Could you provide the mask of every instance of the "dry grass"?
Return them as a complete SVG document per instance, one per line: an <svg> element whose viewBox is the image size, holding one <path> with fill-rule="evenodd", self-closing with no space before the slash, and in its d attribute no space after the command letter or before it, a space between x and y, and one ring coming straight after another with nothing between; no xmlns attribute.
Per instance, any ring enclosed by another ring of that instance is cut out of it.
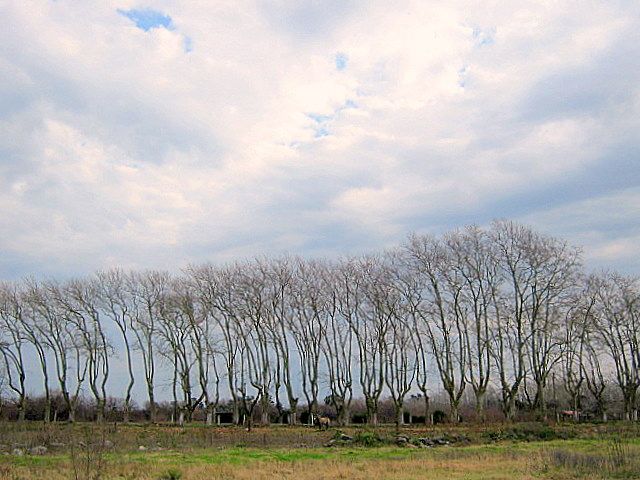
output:
<svg viewBox="0 0 640 480"><path fill-rule="evenodd" d="M409 457L386 455L382 458L333 458L304 460L288 462L282 461L256 461L245 464L213 463L177 464L169 458L152 463L139 463L115 460L110 462L100 478L109 479L126 479L155 480L163 478L173 478L167 473L176 472L181 480L228 479L240 480L285 479L298 480L351 479L355 480L402 479L495 479L533 478L534 471L522 458L492 454L461 458L452 458L430 455L430 452L417 452ZM13 466L5 470L6 478L17 480L40 478L59 480L74 478L72 468L68 462L61 462L55 466Z"/></svg>
<svg viewBox="0 0 640 480"><path fill-rule="evenodd" d="M101 470L81 471L79 477L69 456L2 458L0 465L0 478L15 480L42 478L49 480L85 479L194 480L254 480L270 479L303 480L345 479L364 480L400 479L569 479L640 478L640 465L634 460L640 452L639 445L626 445L624 468L618 468L610 463L591 463L599 451L606 451L607 446L581 441L556 441L550 446L542 442L519 445L448 447L437 449L415 449L387 447L378 448L270 450L251 449L199 450L188 452L156 452L128 454L110 454L104 457Z"/></svg>
<svg viewBox="0 0 640 480"><path fill-rule="evenodd" d="M0 457L0 479L94 480L127 479L153 480L266 479L308 480L313 479L513 479L640 478L640 444L637 426L572 426L572 433L558 432L547 426L479 426L404 429L402 433L414 438L429 435L463 435L471 440L463 444L426 449L394 446L388 442L372 449L349 444L334 448L321 447L335 432L321 432L303 427L293 428L279 427L261 428L249 433L237 428L176 427L131 425L127 426L61 425L53 426L0 424L0 449L6 453ZM8 455L16 446L25 450L38 445L48 445L47 455ZM394 438L393 428L379 428L375 434L388 441ZM355 436L367 430L352 427L346 432ZM625 442L611 441L624 436ZM540 442L537 437L549 438Z"/></svg>

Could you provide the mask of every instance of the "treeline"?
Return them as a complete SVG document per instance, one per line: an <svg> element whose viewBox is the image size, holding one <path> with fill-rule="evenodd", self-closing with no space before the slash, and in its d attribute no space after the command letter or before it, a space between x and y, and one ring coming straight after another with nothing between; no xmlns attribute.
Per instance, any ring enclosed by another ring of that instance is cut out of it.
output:
<svg viewBox="0 0 640 480"><path fill-rule="evenodd" d="M444 391L451 421L458 421L462 397L472 391L477 418L484 419L488 393L495 391L504 417L511 421L524 401L541 417L546 417L550 378L558 379L569 396L576 416L587 397L601 416L611 407L605 394L611 383L619 390L625 420L637 420L640 355L640 289L637 280L614 273L585 274L578 250L562 241L509 221L496 221L487 229L472 226L440 236L412 235L401 246L381 253L332 261L286 257L239 262L224 266L208 264L188 266L179 276L160 271L126 272L116 269L65 282L32 280L2 283L0 290L0 348L3 360L2 387L13 396L20 420L27 410L27 357L35 352L43 387L45 421L50 421L53 392L60 392L69 421L74 421L83 390L91 393L99 421L104 420L108 401L107 386L116 352L127 363L125 391L108 393L121 397L124 420L129 420L134 382L145 385L150 421L156 421L159 369L171 375L171 388L179 422L189 421L199 407L204 406L207 423L212 423L223 396L230 402L234 423L251 422L256 412L268 424L270 409L287 410L290 423L299 421L301 404L312 414L324 403L330 404L339 423L348 423L355 395L363 397L368 423L377 423L382 394L391 399L398 424L402 423L407 397L418 392L428 419L432 391Z"/></svg>

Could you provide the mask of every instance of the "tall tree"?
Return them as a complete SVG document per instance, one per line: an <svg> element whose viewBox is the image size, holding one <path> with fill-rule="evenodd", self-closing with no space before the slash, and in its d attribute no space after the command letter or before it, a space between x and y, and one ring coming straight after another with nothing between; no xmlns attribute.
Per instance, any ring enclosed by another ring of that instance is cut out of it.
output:
<svg viewBox="0 0 640 480"><path fill-rule="evenodd" d="M326 285L328 266L322 262L297 259L295 265L291 291L293 314L290 320L289 329L294 340L298 355L302 390L307 402L309 422L318 409L319 385L322 353L323 337L326 333L330 305L330 287Z"/></svg>
<svg viewBox="0 0 640 480"><path fill-rule="evenodd" d="M23 327L23 319L22 304L19 299L19 294L15 284L4 283L0 285L0 354L2 355L8 388L17 396L18 421L24 421L27 406L25 349L26 343Z"/></svg>
<svg viewBox="0 0 640 480"><path fill-rule="evenodd" d="M598 303L598 333L615 368L615 377L623 397L624 409L623 415L626 420L637 420L637 393L640 386L640 290L637 279L623 276L614 273L602 274Z"/></svg>
<svg viewBox="0 0 640 480"><path fill-rule="evenodd" d="M413 274L420 279L423 292L421 296L422 302L416 312L427 336L429 346L439 374L442 385L449 399L450 409L450 421L455 422L459 421L459 408L466 384L466 365L468 356L463 334L464 323L462 299L462 278L449 268L451 260L445 247L442 242L432 237L413 235L405 246L410 262L410 267Z"/></svg>
<svg viewBox="0 0 640 480"><path fill-rule="evenodd" d="M472 387L476 402L476 414L479 420L484 421L485 399L491 375L492 358L491 327L496 315L493 294L499 283L498 268L491 251L488 235L478 227L472 226L460 231L455 231L447 235L445 239L454 276L460 281L460 303L459 314L463 323L462 336L467 356L466 380Z"/></svg>
<svg viewBox="0 0 640 480"><path fill-rule="evenodd" d="M135 382L133 366L132 349L133 338L131 338L132 320L135 316L133 310L134 303L131 298L131 292L127 287L128 281L127 276L118 268L113 270L98 272L95 279L97 288L98 304L100 308L117 327L124 345L128 379L125 387L123 413L123 420L126 424L130 421L131 403L131 393Z"/></svg>

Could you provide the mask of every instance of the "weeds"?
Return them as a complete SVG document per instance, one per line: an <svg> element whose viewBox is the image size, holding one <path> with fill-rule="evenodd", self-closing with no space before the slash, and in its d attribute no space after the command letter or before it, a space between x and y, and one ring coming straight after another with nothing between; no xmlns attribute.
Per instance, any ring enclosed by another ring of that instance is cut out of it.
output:
<svg viewBox="0 0 640 480"><path fill-rule="evenodd" d="M182 478L182 474L179 470L171 469L159 477L159 480L179 480Z"/></svg>
<svg viewBox="0 0 640 480"><path fill-rule="evenodd" d="M619 439L614 439L605 446L604 453L580 452L564 449L555 449L550 452L550 463L554 466L576 471L585 474L593 474L598 476L606 473L608 477L629 478L631 477L636 478L640 471L640 465L632 454L629 445Z"/></svg>
<svg viewBox="0 0 640 480"><path fill-rule="evenodd" d="M71 442L70 457L74 480L101 480L105 467L104 452L106 441L104 427L100 427L96 440L95 428L85 427L83 433L83 440L77 443Z"/></svg>
<svg viewBox="0 0 640 480"><path fill-rule="evenodd" d="M608 450L608 458L609 464L615 468L619 469L629 465L631 457L629 445L623 442L619 439L614 439L610 444Z"/></svg>
<svg viewBox="0 0 640 480"><path fill-rule="evenodd" d="M553 427L543 424L532 423L528 424L525 423L508 428L486 431L483 436L490 441L502 441L506 440L523 441L544 441L560 439L564 440L574 438L578 435L575 429Z"/></svg>

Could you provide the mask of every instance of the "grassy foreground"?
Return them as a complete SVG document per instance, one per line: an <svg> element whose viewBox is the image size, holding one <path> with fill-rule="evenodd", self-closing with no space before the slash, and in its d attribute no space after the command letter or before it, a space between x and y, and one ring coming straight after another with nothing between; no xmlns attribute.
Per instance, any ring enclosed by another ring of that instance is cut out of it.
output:
<svg viewBox="0 0 640 480"><path fill-rule="evenodd" d="M87 425L41 427L37 425L2 424L0 433L1 448L4 454L0 456L0 479L151 479L155 480L264 479L487 479L640 478L640 439L636 426L576 427L570 425L568 432L559 427L535 426L470 428L406 429L401 432L412 440L404 446L394 446L395 435L392 429L379 428L375 431L354 428L344 431L354 440L335 443L332 447L318 446L341 434L336 431L320 432L303 427L259 429L250 433L234 428L136 426L98 427ZM465 438L460 442L428 448L420 448L418 438L437 435L441 438ZM46 445L46 452L37 452L38 447Z"/></svg>

